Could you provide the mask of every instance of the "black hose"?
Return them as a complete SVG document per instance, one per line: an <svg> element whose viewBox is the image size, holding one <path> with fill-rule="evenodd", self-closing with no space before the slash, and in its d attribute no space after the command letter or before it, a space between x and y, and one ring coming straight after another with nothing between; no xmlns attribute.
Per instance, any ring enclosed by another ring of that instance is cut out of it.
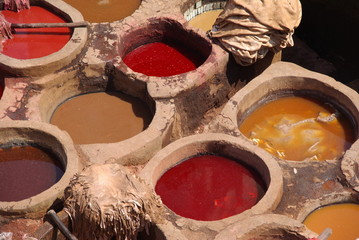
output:
<svg viewBox="0 0 359 240"><path fill-rule="evenodd" d="M51 209L51 210L48 211L47 214L51 219L52 221L60 231L66 238L66 239L71 240L77 240L77 239L68 229L60 219L57 215L55 211Z"/></svg>

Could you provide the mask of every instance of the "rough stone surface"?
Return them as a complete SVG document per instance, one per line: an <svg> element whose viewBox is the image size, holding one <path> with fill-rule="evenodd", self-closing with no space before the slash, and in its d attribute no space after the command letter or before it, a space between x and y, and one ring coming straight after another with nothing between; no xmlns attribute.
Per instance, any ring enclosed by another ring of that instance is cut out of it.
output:
<svg viewBox="0 0 359 240"><path fill-rule="evenodd" d="M148 169L158 163L162 172L167 169L169 163L161 163L160 159L168 155L168 161L176 161L190 153L200 152L205 144L199 144L201 134L219 134L224 137L215 140L225 145L227 138L235 139L237 147L250 149L254 154L272 159L275 163L271 171L279 171L280 179L273 178L282 188L274 200L269 198L270 206L263 204L239 216L215 222L200 222L182 218L167 209L165 216L166 222L153 224L150 229L150 237L141 235L140 239L199 240L219 238L233 232L243 237L237 239L304 239L315 234L305 229L301 223L308 213L320 206L343 201L359 202L358 193L359 188L357 155L359 150L356 144L338 161L291 163L275 159L246 140L237 129L238 113L255 104L263 92L289 87L296 88L306 86L314 90L320 90L348 109L357 123L359 118L357 93L353 89L359 90L357 82L353 81L350 85L353 90L325 75L333 76L337 70L332 64L324 60L299 40L295 40L295 47L282 50L282 59L296 64L281 62L272 64L280 59L280 54L274 56L269 55L252 66L244 67L237 65L231 56L201 30L191 28L183 15L191 8L196 9L203 3L210 3L214 1L180 0L168 1L160 0L143 0L139 9L132 15L124 19L110 23L100 23L92 24L74 39L73 43L81 43L73 53L71 49L65 49L49 59L36 59L32 63L24 62L18 63L11 69L1 64L0 83L4 82L5 90L0 102L0 123L24 119L30 126L49 122L54 109L63 101L79 94L95 91L119 91L139 98L145 102L154 113L154 118L149 128L133 138L118 143L106 144L76 145L70 144L73 152L79 160L79 168L72 171L79 172L82 167L90 164L117 163L125 165L128 170L137 174L143 169ZM134 72L125 65L122 60L126 51L134 47L133 42L139 43L137 37L144 42L162 38L167 27L174 33L170 33L188 37L184 42L210 49L206 62L195 71L166 78L150 77ZM49 239L57 233L48 222L44 223L44 212L42 209L33 220L8 213L0 215L0 231L11 231L16 232L14 239L22 239L21 233L34 233L34 227L41 226L33 235L41 239ZM197 145L187 147L175 153L171 153L179 144L187 145L187 139L197 140ZM265 227L259 228L260 236L252 236L254 222L269 222ZM63 211L58 213L66 223L70 222ZM292 85L286 79L294 76L297 82ZM148 173L149 180L154 173L157 177L161 171ZM57 232L58 239L64 239L62 235ZM60 2L56 0L47 0L52 3ZM267 81L276 77L278 81ZM309 71L296 65L298 65L316 72ZM161 31L155 29L161 24ZM260 89L260 94L253 90ZM55 58L63 59L58 62ZM272 216L279 216L280 220ZM242 229L242 233L236 232Z"/></svg>

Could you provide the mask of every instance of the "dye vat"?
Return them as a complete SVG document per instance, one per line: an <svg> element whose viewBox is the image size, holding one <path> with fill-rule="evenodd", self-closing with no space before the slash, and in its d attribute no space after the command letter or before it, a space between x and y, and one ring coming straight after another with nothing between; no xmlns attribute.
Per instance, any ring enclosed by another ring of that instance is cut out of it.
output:
<svg viewBox="0 0 359 240"><path fill-rule="evenodd" d="M358 226L359 218L359 204L349 203L343 203L339 204L335 204L322 207L314 211L307 216L303 223L310 229L315 232L320 233L326 228L332 228L332 235L328 238L331 240L355 240L359 238L359 230Z"/></svg>
<svg viewBox="0 0 359 240"><path fill-rule="evenodd" d="M219 10L215 10L203 12L203 13L198 15L193 18L188 22L190 26L198 28L203 30L207 32L207 31L212 29L212 27L220 13L224 10L220 9L217 9Z"/></svg>
<svg viewBox="0 0 359 240"><path fill-rule="evenodd" d="M205 221L211 221L223 219L240 213L254 206L264 195L266 188L262 180L258 177L257 173L236 161L228 158L214 155L200 155L188 159L170 169L163 174L157 182L155 189L156 193L160 196L164 204L178 215L188 218Z"/></svg>
<svg viewBox="0 0 359 240"><path fill-rule="evenodd" d="M58 126L59 128L68 132L72 138L75 144L109 143L122 141L138 134L148 127L152 119L152 115L148 108L147 104L138 99L128 95L123 94L119 92L97 92L80 95L72 98L63 103L56 109L51 118L50 123Z"/></svg>
<svg viewBox="0 0 359 240"><path fill-rule="evenodd" d="M306 96L284 96L268 102L258 107L246 117L240 125L239 129L244 135L255 143L275 156L282 159L298 161L307 160L317 160L319 161L337 159L351 146L355 139L353 127L349 119L341 112L330 103L324 103L317 99Z"/></svg>
<svg viewBox="0 0 359 240"><path fill-rule="evenodd" d="M43 28L23 29L17 28L13 34L13 38L3 41L3 49L1 53L7 56L18 59L30 59L43 57L56 52L63 48L71 38L72 34L71 30L68 28ZM7 21L11 23L49 23L53 22L58 23L63 23L65 20L45 8L38 6L30 6L32 8L16 12L6 10L1 12Z"/></svg>
<svg viewBox="0 0 359 240"><path fill-rule="evenodd" d="M27 145L24 145L16 146L4 147L0 149L0 201L4 202L19 201L32 197L48 189L60 180L64 173L64 168L57 159L55 155L49 151L40 147Z"/></svg>
<svg viewBox="0 0 359 240"><path fill-rule="evenodd" d="M126 65L134 71L144 74L148 76L165 77L180 74L194 70L202 64L205 60L199 52L175 41L171 41L167 42L157 42L145 44L138 47L133 50L126 55L123 60Z"/></svg>
<svg viewBox="0 0 359 240"><path fill-rule="evenodd" d="M90 22L111 22L119 20L131 15L141 4L141 0L65 0L65 2L69 4L75 8L80 11L84 18L86 20Z"/></svg>

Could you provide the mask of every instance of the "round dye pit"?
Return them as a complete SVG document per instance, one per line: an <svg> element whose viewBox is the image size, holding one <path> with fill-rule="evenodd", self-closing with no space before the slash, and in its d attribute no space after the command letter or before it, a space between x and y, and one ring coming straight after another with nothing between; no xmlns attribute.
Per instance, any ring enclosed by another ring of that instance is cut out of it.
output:
<svg viewBox="0 0 359 240"><path fill-rule="evenodd" d="M355 139L355 132L350 121L344 113L328 102L317 99L312 96L300 95L296 96L284 96L273 99L262 99L263 104L255 108L252 112L242 115L239 130L248 138L257 145L279 158L287 160L301 161L306 160L316 160L321 161L325 160L338 159L351 145Z"/></svg>
<svg viewBox="0 0 359 240"><path fill-rule="evenodd" d="M198 15L193 18L188 22L190 26L195 27L207 32L207 31L212 29L212 27L215 22L215 21L219 15L223 10L221 9L217 9L219 10L213 10L204 12Z"/></svg>
<svg viewBox="0 0 359 240"><path fill-rule="evenodd" d="M210 55L212 50L212 46L209 41L196 33L187 29L181 24L173 19L161 18L153 18L145 23L131 26L132 30L120 36L121 42L119 48L119 54L124 64L120 64L120 69L129 72L124 66L128 67L132 72L143 74L144 76L165 77L192 72L201 66L207 59Z"/></svg>
<svg viewBox="0 0 359 240"><path fill-rule="evenodd" d="M65 0L65 2L69 4L75 8L80 11L86 21L97 23L102 22L111 22L119 20L131 15L141 4L141 0Z"/></svg>
<svg viewBox="0 0 359 240"><path fill-rule="evenodd" d="M68 28L43 28L23 29L17 28L13 34L13 39L8 39L3 42L3 49L1 53L10 57L18 59L30 59L43 57L49 55L58 51L64 47L70 39L72 35L72 31ZM37 6L30 6L32 8L16 12L6 10L1 12L7 21L11 23L53 23L51 22L59 23L67 22L66 21L51 11L43 7Z"/></svg>
<svg viewBox="0 0 359 240"><path fill-rule="evenodd" d="M48 189L60 180L64 173L64 167L54 154L48 150L37 146L33 146L25 144L11 144L11 146L2 146L0 150L0 201L4 202L19 201L32 197Z"/></svg>
<svg viewBox="0 0 359 240"><path fill-rule="evenodd" d="M62 103L54 112L51 118L50 123L58 126L59 128L68 132L72 138L75 144L109 143L118 142L132 137L141 132L148 127L152 119L152 115L147 105L137 98L117 92L99 92L95 93L90 93L76 96Z"/></svg>
<svg viewBox="0 0 359 240"><path fill-rule="evenodd" d="M231 130L234 134L245 137L274 155L278 158L293 161L311 161L336 160L341 158L344 154L357 139L357 130L359 115L359 100L356 92L331 78L321 74L312 72L290 63L280 62L271 65L264 73L254 79L235 94L222 110L218 123L221 127Z"/></svg>
<svg viewBox="0 0 359 240"><path fill-rule="evenodd" d="M169 41L167 42L156 42L143 45L133 50L125 56L123 60L126 65L134 71L150 76L165 77L180 74L194 70L206 60L198 51L189 48L184 44L173 41Z"/></svg>
<svg viewBox="0 0 359 240"><path fill-rule="evenodd" d="M181 216L197 220L210 221L223 219L240 213L254 206L263 196L266 190L266 186L257 173L234 160L224 157L212 155L201 155L189 158L165 172L158 181L155 188L156 193L160 196L164 204L176 213Z"/></svg>
<svg viewBox="0 0 359 240"><path fill-rule="evenodd" d="M37 218L42 216L51 206L55 208L59 206L59 200L63 195L64 190L71 178L79 169L79 158L70 137L64 132L49 124L30 121L2 121L0 124L0 181L0 213L6 215L22 217L30 217Z"/></svg>
<svg viewBox="0 0 359 240"><path fill-rule="evenodd" d="M351 203L342 203L338 204L335 204L322 207L314 211L307 216L303 223L310 229L315 232L320 233L326 228L332 228L332 233L329 239L332 240L355 240L359 238L359 230L358 226L359 218L359 204Z"/></svg>
<svg viewBox="0 0 359 240"><path fill-rule="evenodd" d="M255 147L247 142L225 134L201 134L182 138L170 144L161 150L150 160L141 173L141 177L151 185L167 207L169 215L182 222L183 227L196 228L209 227L218 231L227 225L254 214L260 214L276 207L280 200L282 192L282 177L279 166L272 156L264 152L254 152Z"/></svg>

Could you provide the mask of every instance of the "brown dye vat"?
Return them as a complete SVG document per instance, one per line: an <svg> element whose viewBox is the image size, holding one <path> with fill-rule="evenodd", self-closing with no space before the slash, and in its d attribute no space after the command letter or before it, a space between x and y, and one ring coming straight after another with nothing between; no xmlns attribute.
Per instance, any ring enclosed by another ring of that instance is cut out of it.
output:
<svg viewBox="0 0 359 240"><path fill-rule="evenodd" d="M54 155L48 151L39 147L29 146L13 146L11 147L5 147L0 149L0 201L6 202L15 201L20 201L38 194L46 190L59 181L64 173L64 167L59 163Z"/></svg>
<svg viewBox="0 0 359 240"><path fill-rule="evenodd" d="M148 127L152 119L152 115L149 110L146 104L138 99L118 92L99 92L80 95L66 101L56 109L50 121L51 123L68 132L72 138L75 144L109 143L122 141L138 134Z"/></svg>
<svg viewBox="0 0 359 240"><path fill-rule="evenodd" d="M132 14L141 4L141 0L64 0L64 1L80 11L84 18L86 20L90 22L111 22L115 21L120 20Z"/></svg>
<svg viewBox="0 0 359 240"><path fill-rule="evenodd" d="M254 110L240 125L239 130L247 137L259 146L274 155L282 159L300 161L307 159L323 161L324 160L336 159L343 155L344 151L348 149L354 141L354 132L349 120L331 104L324 104L319 100L305 96L286 96L266 103Z"/></svg>
<svg viewBox="0 0 359 240"><path fill-rule="evenodd" d="M343 203L339 204L336 204L325 206L314 211L310 214L306 218L303 223L310 229L315 232L320 233L326 228L331 228L333 232L329 239L330 240L355 240L359 238L359 230L358 226L359 218L359 204L349 203Z"/></svg>
<svg viewBox="0 0 359 240"><path fill-rule="evenodd" d="M220 10L216 10L208 11L198 15L193 18L188 22L190 26L195 27L201 29L205 31L211 30L213 25L215 21L219 15L223 10L221 8Z"/></svg>

